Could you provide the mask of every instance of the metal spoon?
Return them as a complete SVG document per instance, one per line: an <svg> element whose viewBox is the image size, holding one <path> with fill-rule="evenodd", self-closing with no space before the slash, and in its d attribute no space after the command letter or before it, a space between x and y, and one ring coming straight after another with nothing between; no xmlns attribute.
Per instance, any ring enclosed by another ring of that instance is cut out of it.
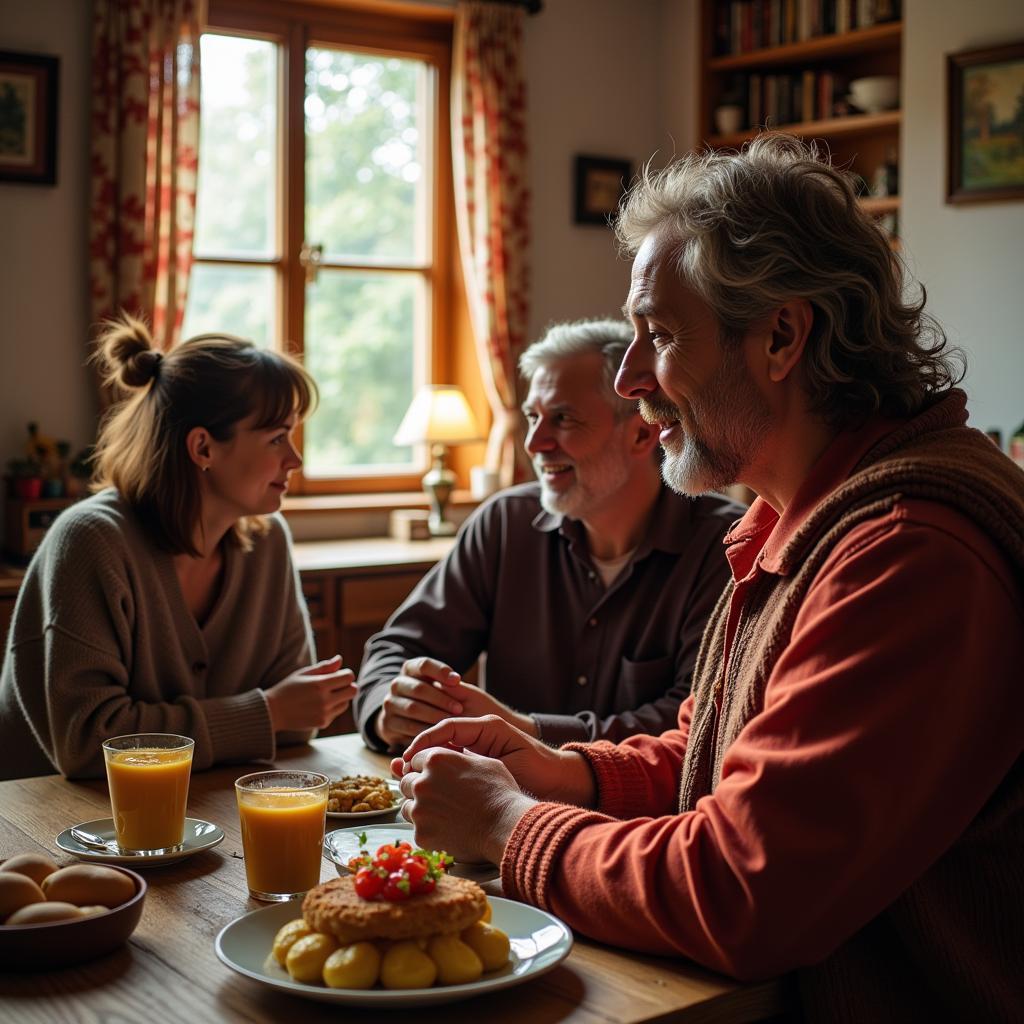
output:
<svg viewBox="0 0 1024 1024"><path fill-rule="evenodd" d="M90 847L115 852L117 852L117 847L116 840L110 839L104 839L98 835L87 831L77 826L70 828L71 836L84 845Z"/></svg>

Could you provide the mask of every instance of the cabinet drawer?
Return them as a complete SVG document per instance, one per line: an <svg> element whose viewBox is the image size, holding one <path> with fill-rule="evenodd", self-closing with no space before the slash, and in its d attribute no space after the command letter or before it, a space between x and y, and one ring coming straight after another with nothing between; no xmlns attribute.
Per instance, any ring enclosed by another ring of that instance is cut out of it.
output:
<svg viewBox="0 0 1024 1024"><path fill-rule="evenodd" d="M303 575L301 579L302 589L311 620L315 625L333 620L333 604L330 591L334 581L328 578Z"/></svg>
<svg viewBox="0 0 1024 1024"><path fill-rule="evenodd" d="M345 627L364 625L379 629L390 615L406 597L422 576L421 572L401 573L344 579L341 584L341 620Z"/></svg>

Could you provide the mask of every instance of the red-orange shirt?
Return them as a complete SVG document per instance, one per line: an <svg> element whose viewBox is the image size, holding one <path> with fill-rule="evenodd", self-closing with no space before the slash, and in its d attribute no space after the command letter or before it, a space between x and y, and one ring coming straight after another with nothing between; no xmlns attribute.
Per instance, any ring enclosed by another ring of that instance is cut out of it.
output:
<svg viewBox="0 0 1024 1024"><path fill-rule="evenodd" d="M680 954L739 977L760 977L818 962L890 904L957 840L1024 749L1024 606L1008 566L990 539L960 513L938 503L905 499L883 516L860 524L838 543L805 597L790 640L768 679L763 712L750 722L724 757L721 782L688 813L675 813L693 698L680 708L678 728L656 737L635 736L619 744L568 745L588 758L598 783L598 811L540 803L523 816L510 838L501 867L505 893L548 908L584 934L615 945L651 952ZM781 518L759 499L725 539L735 586L729 629L750 586L761 574L778 572L777 554L818 501L849 476L857 461L894 424L878 422L872 429L837 437Z"/></svg>

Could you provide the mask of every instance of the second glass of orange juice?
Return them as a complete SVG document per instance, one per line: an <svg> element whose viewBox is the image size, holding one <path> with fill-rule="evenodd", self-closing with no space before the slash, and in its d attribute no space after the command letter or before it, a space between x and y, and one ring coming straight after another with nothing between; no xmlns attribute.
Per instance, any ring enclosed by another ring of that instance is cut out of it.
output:
<svg viewBox="0 0 1024 1024"><path fill-rule="evenodd" d="M247 880L250 893L254 898L266 901L282 901L301 895L319 883L329 781L327 776L315 772L278 770L254 773L238 779L235 784L240 820Z"/></svg>
<svg viewBox="0 0 1024 1024"><path fill-rule="evenodd" d="M102 743L117 842L121 852L129 854L165 854L180 848L184 838L185 814L194 744L191 738L173 734L127 734Z"/></svg>

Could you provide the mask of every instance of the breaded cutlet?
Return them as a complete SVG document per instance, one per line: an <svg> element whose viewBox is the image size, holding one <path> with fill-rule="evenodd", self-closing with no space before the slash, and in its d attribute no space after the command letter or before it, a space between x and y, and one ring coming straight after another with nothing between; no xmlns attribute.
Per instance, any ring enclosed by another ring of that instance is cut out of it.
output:
<svg viewBox="0 0 1024 1024"><path fill-rule="evenodd" d="M437 934L458 932L480 919L486 908L486 893L475 883L468 879L443 875L432 892L416 895L403 902L369 901L357 896L354 887L354 876L346 875L319 885L308 892L303 901L302 912L307 925L315 931L331 935L344 944L373 939L395 940L425 937Z"/></svg>

